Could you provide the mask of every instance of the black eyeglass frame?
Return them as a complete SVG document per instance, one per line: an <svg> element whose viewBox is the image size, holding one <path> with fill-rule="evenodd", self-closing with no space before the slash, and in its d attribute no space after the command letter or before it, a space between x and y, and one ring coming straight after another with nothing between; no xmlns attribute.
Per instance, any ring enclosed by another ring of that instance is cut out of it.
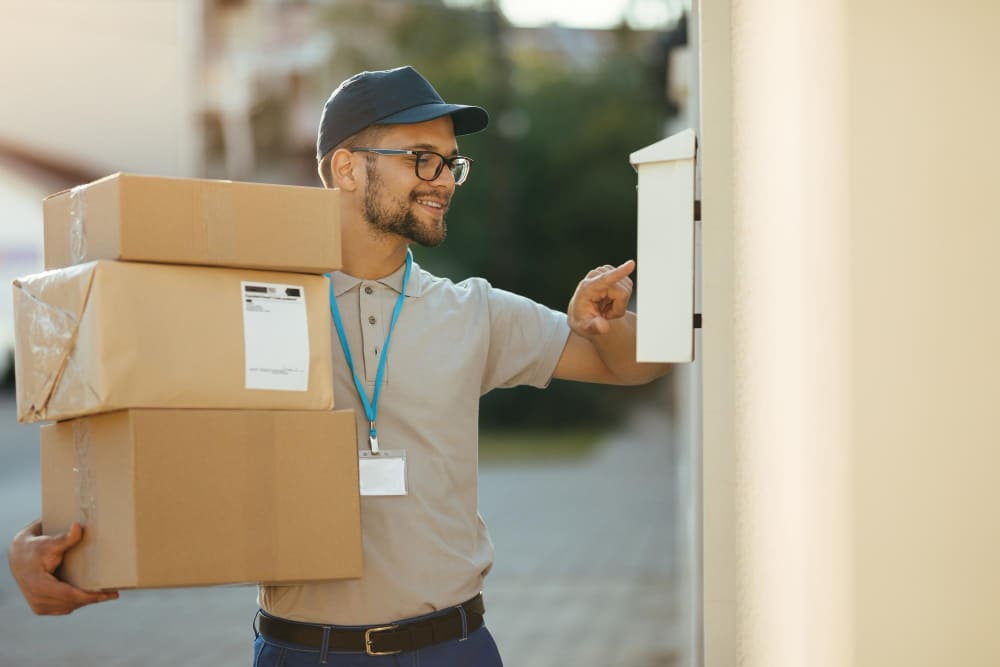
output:
<svg viewBox="0 0 1000 667"><path fill-rule="evenodd" d="M424 181L431 182L438 178L446 165L452 173L456 186L462 185L468 178L474 160L466 156L456 155L449 158L435 151L421 150L376 148L362 147L348 148L349 152L365 152L393 156L415 156L414 168L417 178ZM426 154L435 155L441 159L432 178L425 178L420 175L419 168L421 156ZM460 160L468 164L460 181L455 175L454 164Z"/></svg>

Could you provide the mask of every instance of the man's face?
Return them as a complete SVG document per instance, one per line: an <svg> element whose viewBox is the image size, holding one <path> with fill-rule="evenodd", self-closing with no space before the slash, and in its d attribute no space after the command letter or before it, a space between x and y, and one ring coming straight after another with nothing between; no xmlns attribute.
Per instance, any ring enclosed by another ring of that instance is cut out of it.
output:
<svg viewBox="0 0 1000 667"><path fill-rule="evenodd" d="M364 153L367 164L367 182L364 197L364 214L370 225L379 232L395 234L424 246L433 247L443 242L447 231L445 216L456 184L447 166L434 181L423 181L416 176L414 156L389 156ZM374 148L385 148L435 151L449 158L457 153L457 144L450 115L434 120L416 124L386 126Z"/></svg>

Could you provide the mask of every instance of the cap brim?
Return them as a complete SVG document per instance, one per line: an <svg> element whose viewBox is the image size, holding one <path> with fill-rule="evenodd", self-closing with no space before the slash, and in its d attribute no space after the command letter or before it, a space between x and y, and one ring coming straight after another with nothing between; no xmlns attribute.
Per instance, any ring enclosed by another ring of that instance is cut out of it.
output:
<svg viewBox="0 0 1000 667"><path fill-rule="evenodd" d="M455 136L470 134L481 131L487 127L489 117L485 109L477 106L459 105L443 103L432 103L417 106L392 114L378 120L378 124L410 124L428 121L448 115L452 116Z"/></svg>

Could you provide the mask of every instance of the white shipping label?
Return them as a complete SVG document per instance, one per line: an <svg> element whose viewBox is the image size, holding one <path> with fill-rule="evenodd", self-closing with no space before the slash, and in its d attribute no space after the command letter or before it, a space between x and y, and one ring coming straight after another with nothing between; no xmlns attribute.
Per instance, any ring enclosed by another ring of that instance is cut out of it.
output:
<svg viewBox="0 0 1000 667"><path fill-rule="evenodd" d="M245 384L247 389L306 391L309 383L309 345L307 313L303 286L250 282L242 281L242 287L245 355Z"/></svg>

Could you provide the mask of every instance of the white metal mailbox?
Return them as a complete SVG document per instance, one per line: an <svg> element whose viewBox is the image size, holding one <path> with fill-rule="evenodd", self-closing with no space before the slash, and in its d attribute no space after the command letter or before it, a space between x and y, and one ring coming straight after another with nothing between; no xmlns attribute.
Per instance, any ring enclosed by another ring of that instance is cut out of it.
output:
<svg viewBox="0 0 1000 667"><path fill-rule="evenodd" d="M637 360L641 362L691 362L694 357L694 299L695 163L697 144L695 131L688 129L632 153L629 160L638 173L637 324Z"/></svg>

